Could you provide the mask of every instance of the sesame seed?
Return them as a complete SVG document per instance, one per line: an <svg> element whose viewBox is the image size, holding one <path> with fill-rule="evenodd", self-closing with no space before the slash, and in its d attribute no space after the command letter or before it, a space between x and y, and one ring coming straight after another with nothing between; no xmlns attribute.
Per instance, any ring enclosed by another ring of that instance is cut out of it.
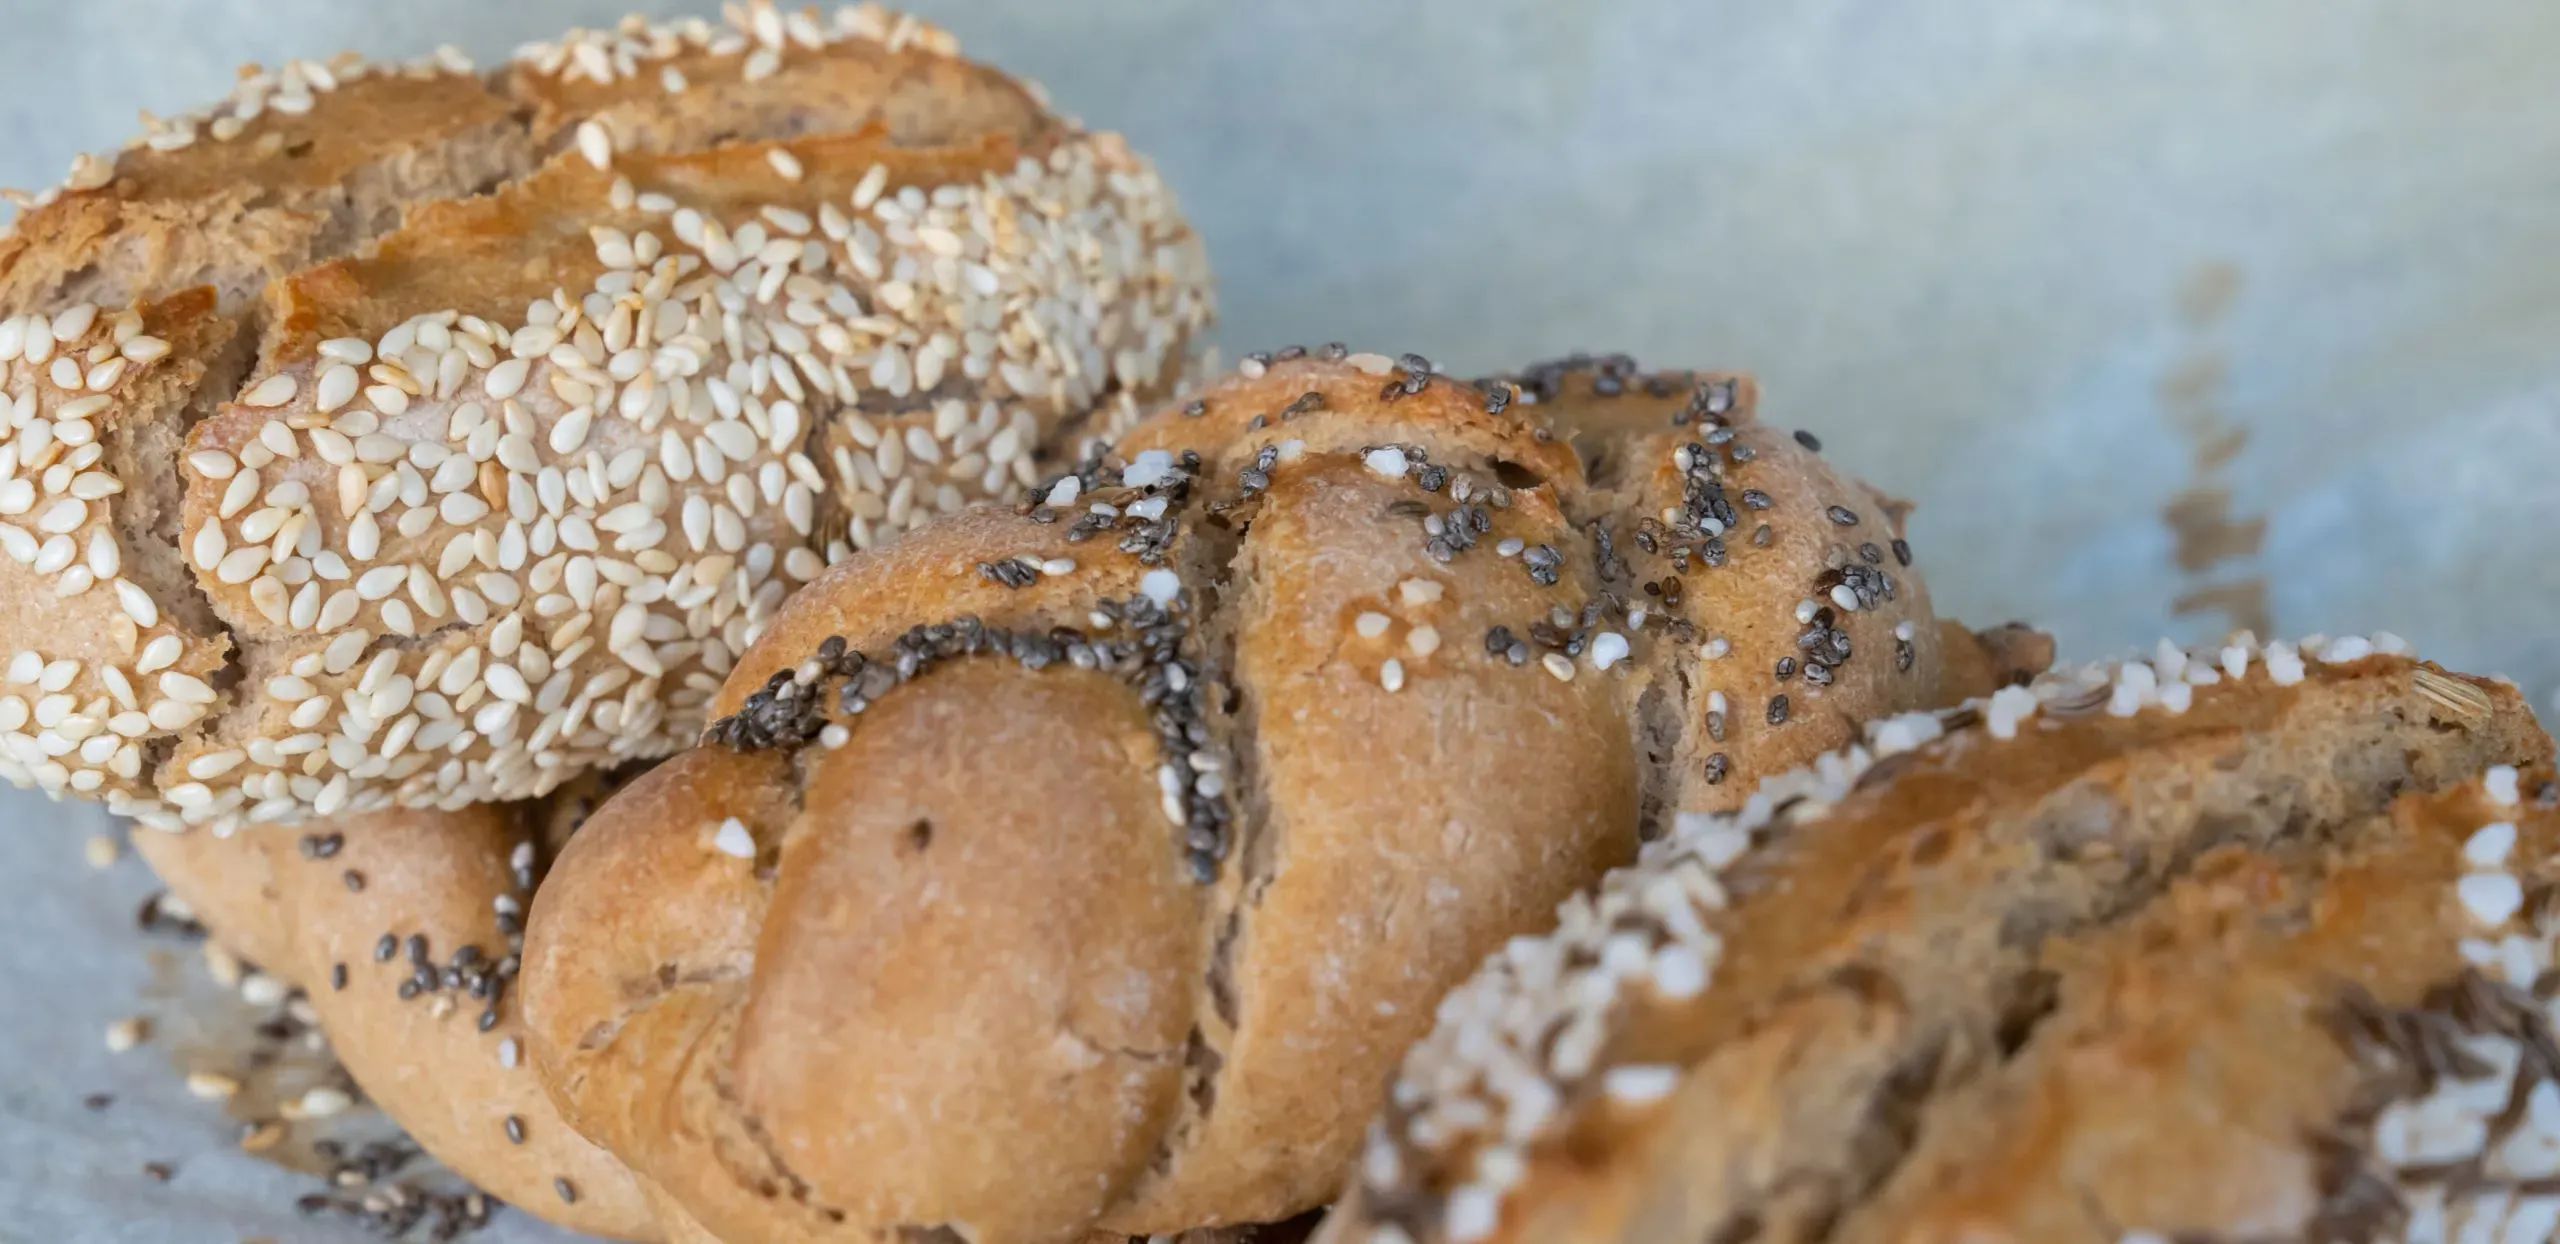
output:
<svg viewBox="0 0 2560 1244"><path fill-rule="evenodd" d="M149 1021L143 1017L133 1016L117 1020L109 1024L105 1032L104 1045L107 1050L114 1053L123 1053L131 1050L147 1039L150 1034Z"/></svg>
<svg viewBox="0 0 2560 1244"><path fill-rule="evenodd" d="M240 404L257 408L272 408L284 405L293 398L299 386L292 375L280 373L268 377L243 392L238 399Z"/></svg>
<svg viewBox="0 0 2560 1244"><path fill-rule="evenodd" d="M594 168L601 170L611 169L614 153L613 138L600 122L590 119L580 123L576 131L576 147Z"/></svg>
<svg viewBox="0 0 2560 1244"><path fill-rule="evenodd" d="M1394 658L1388 658L1381 665L1379 675L1380 684L1383 689L1391 693L1401 690L1405 681L1405 673L1402 663Z"/></svg>
<svg viewBox="0 0 2560 1244"><path fill-rule="evenodd" d="M2475 921L2485 927L2493 928L2503 925L2521 909L2524 898L2521 885L2514 875L2504 872L2466 874L2457 884L2457 894L2462 905Z"/></svg>
<svg viewBox="0 0 2560 1244"><path fill-rule="evenodd" d="M1385 634L1390 625L1390 619L1384 614L1373 611L1365 611L1359 615L1355 621L1355 632L1364 639L1375 639Z"/></svg>
<svg viewBox="0 0 2560 1244"><path fill-rule="evenodd" d="M756 845L751 835L741 821L733 817L722 820L712 839L713 848L724 854L741 859L753 859L756 853Z"/></svg>
<svg viewBox="0 0 2560 1244"><path fill-rule="evenodd" d="M2494 803L2501 806L2515 806L2519 800L2519 773L2515 766L2502 764L2491 766L2484 772L2482 780L2484 790Z"/></svg>
<svg viewBox="0 0 2560 1244"><path fill-rule="evenodd" d="M2511 822L2500 821L2487 824L2477 831L2466 841L2463 851L2465 861L2478 868L2488 869L2501 867L2505 863L2517 840L2516 826Z"/></svg>
<svg viewBox="0 0 2560 1244"><path fill-rule="evenodd" d="M185 1079L185 1087L191 1095L204 1100L226 1100L236 1095L242 1086L238 1078L214 1072L196 1071L188 1074Z"/></svg>
<svg viewBox="0 0 2560 1244"><path fill-rule="evenodd" d="M2264 655L2270 680L2277 686L2290 686L2302 681L2305 671L2304 663L2297 651L2287 644L2278 643L2267 646Z"/></svg>

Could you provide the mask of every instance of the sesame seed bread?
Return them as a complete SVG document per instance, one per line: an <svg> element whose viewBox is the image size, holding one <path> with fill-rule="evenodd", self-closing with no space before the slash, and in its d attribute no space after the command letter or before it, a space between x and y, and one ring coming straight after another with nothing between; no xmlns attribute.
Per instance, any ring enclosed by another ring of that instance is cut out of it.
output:
<svg viewBox="0 0 2560 1244"><path fill-rule="evenodd" d="M2511 687L2409 659L2394 641L2355 638L2181 653L2052 675L1952 712L1872 722L1864 744L1767 783L1738 813L1684 817L1633 866L1563 907L1555 933L1513 941L1440 1006L1438 1028L1408 1056L1322 1241L1440 1241L2180 1241L2548 1238L2560 1206L2536 1180L2560 1171L2559 1113L2548 1100L2560 1056L2549 1032L2551 745ZM2532 766L2536 807L2518 807L2516 764Z"/></svg>
<svg viewBox="0 0 2560 1244"><path fill-rule="evenodd" d="M758 3L733 7L728 26L634 24L535 48L487 79L451 64L369 73L349 60L254 77L220 114L170 126L37 206L0 245L0 597L13 661L0 688L0 774L56 794L100 799L154 827L239 824L535 797L582 771L664 753L692 740L720 679L788 591L852 550L1036 476L1033 459L1122 422L1174 384L1204 341L1210 306L1199 246L1144 160L1045 111L1029 88L954 55L948 35L867 7L823 19Z"/></svg>
<svg viewBox="0 0 2560 1244"><path fill-rule="evenodd" d="M1072 1241L1093 1230L1144 1234L1286 1218L1329 1200L1393 1060L1428 1027L1430 1004L1484 954L1637 849L1651 790L1730 807L1779 745L1743 754L1720 784L1665 779L1717 642L1747 610L1787 615L1856 549L1827 533L1739 547L1694 590L1643 608L1639 571L1603 551L1637 539L1637 517L1591 486L1568 429L1606 400L1579 389L1532 410L1510 383L1463 384L1404 361L1334 350L1250 356L1237 376L1154 418L1014 508L968 510L831 570L786 603L725 681L708 737L607 803L564 851L533 906L523 984L533 1055L566 1116L721 1238ZM1862 663L1826 646L1802 714L1729 727L1735 739L1794 730L1836 746L1859 716L1945 702L2029 673L2000 664L2036 646L1939 630L1916 580L1897 563L1821 623L1854 633ZM1748 428L1736 476L1892 517L1874 495L1720 400L1717 412L1681 410L1692 437L1625 441L1668 456L1711 429ZM1648 559L1702 531L1685 511L1661 520ZM1777 675L1733 673L1737 695Z"/></svg>

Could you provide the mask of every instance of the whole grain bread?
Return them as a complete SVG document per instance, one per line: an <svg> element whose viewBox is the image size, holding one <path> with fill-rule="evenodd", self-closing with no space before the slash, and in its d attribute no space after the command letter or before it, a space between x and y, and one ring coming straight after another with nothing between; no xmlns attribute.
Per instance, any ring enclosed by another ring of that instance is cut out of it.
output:
<svg viewBox="0 0 2560 1244"><path fill-rule="evenodd" d="M35 203L0 246L0 637L14 656L0 690L0 775L60 795L95 798L155 826L239 824L535 796L584 771L672 750L693 738L718 682L788 591L852 549L1035 476L1034 464L1167 392L1203 344L1210 303L1198 244L1148 166L1112 135L1087 133L1049 113L1029 87L958 57L947 34L866 6L825 18L756 0L728 19L577 33L482 77L451 58L385 69L346 58L251 75L213 112L172 122Z"/></svg>
<svg viewBox="0 0 2560 1244"><path fill-rule="evenodd" d="M1237 376L1141 423L1107 456L1036 486L1015 510L975 509L858 557L793 597L727 679L706 745L677 756L608 803L563 854L534 905L522 988L536 1062L572 1124L620 1157L718 1239L1074 1240L1091 1230L1144 1234L1284 1218L1329 1200L1392 1061L1428 1026L1431 1003L1477 959L1634 851L1677 802L1733 807L1772 761L1846 742L1857 719L1989 692L2042 655L2015 635L1990 645L1936 621L1901 545L1901 512L1753 414L1749 384L1683 372L1659 379L1677 399L1624 408L1584 383L1526 404L1520 385L1438 377L1426 361L1334 350L1248 356ZM1605 447L1621 457L1601 485L1585 462ZM1771 535L1736 521L1727 504L1751 504ZM1794 660L1745 668L1783 642Z"/></svg>
<svg viewBox="0 0 2560 1244"><path fill-rule="evenodd" d="M2511 687L2410 659L2393 642L2349 638L2182 653L2059 674L1946 715L1916 714L1873 724L1865 744L1768 783L1736 814L1686 817L1636 865L1564 907L1555 933L1513 941L1440 1006L1438 1027L1407 1059L1322 1241L2197 1241L2547 1238L2560 1211L2546 1187L2560 1167L2560 1050L2549 1029L2553 910L2551 744Z"/></svg>

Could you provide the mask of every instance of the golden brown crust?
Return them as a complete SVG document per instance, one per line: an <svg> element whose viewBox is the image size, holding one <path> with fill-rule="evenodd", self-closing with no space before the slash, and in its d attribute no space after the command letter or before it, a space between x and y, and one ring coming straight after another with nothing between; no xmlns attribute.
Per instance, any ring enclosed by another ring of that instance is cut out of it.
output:
<svg viewBox="0 0 2560 1244"><path fill-rule="evenodd" d="M2475 795L2387 808L2399 792L2446 789L2495 764L2548 763L2551 745L2510 688L2389 655L2356 638L2304 655L2283 644L2055 677L1963 710L1940 742L1935 717L1887 719L1862 751L1763 790L1737 817L1697 818L1565 913L1556 935L1516 943L1442 1007L1442 1027L1409 1058L1327 1240L1981 1240L2250 1239L2310 1231L2348 1181L2316 1137L2344 1127L2376 1145L2373 1052L2339 1036L2342 1007L2388 1034L2412 1012L2442 1009L2485 925L2456 896L2467 836L2488 820ZM2525 884L2548 892L2537 851Z"/></svg>
<svg viewBox="0 0 2560 1244"><path fill-rule="evenodd" d="M572 774L671 752L698 733L707 696L785 594L849 551L1035 477L1034 457L1169 390L1201 348L1210 305L1197 243L1149 167L1113 136L1081 132L998 71L960 60L940 32L867 9L823 19L756 0L722 25L630 26L529 52L494 86L451 66L361 72L345 61L253 77L218 116L184 122L39 208L0 244L0 392L29 394L0 448L0 546L24 598L61 594L88 628L18 617L8 647L30 654L32 691L0 687L0 775L57 793L97 797L154 826L239 824L538 796ZM220 331L119 356L127 316L79 298L173 305L209 283ZM79 470L40 460L57 424L95 439L94 495L58 505Z"/></svg>
<svg viewBox="0 0 2560 1244"><path fill-rule="evenodd" d="M521 1050L522 1033L509 983L512 956L496 903L522 904L515 864L537 827L535 811L485 805L456 813L397 812L345 819L310 831L258 826L223 839L208 833L136 833L136 849L223 942L278 978L305 990L336 1055L369 1097L436 1158L504 1201L572 1229L624 1239L654 1239L658 1234L638 1188L620 1162L570 1129L545 1096ZM455 984L404 993L427 963L430 971L482 969L498 984L494 1001Z"/></svg>
<svg viewBox="0 0 2560 1244"><path fill-rule="evenodd" d="M1633 524L1546 421L1407 359L1252 358L1240 375L1133 429L1114 458L1041 485L1018 512L971 511L830 571L784 606L714 700L714 739L611 803L555 870L532 919L526 980L535 1054L566 1113L721 1237L814 1239L946 1226L980 1240L1072 1240L1092 1229L1139 1234L1283 1218L1329 1198L1385 1070L1467 966L1634 849L1669 744L1638 703L1697 665L1703 639L1676 600L1629 619L1630 568L1603 564L1589 522ZM1896 569L1896 595L1852 622L1878 654L1809 692L1805 733L1836 740L1831 716L1934 702L1942 675L1925 599ZM1833 552L1817 532L1730 559L1734 598L1790 610ZM1772 442L1754 477L1849 489ZM716 827L733 818L756 867L719 852ZM1927 627L1904 664L1893 660L1895 626ZM1487 640L1498 627L1542 648L1536 659ZM1965 678L2008 673L1985 648ZM917 1132L918 1119L957 1116L973 1125Z"/></svg>
<svg viewBox="0 0 2560 1244"><path fill-rule="evenodd" d="M896 146L927 147L998 133L1027 142L1059 125L1029 88L991 69L958 59L956 45L936 30L899 37L886 27L862 30L849 25L808 38L786 36L781 48L824 46L829 54L818 58L775 55L761 36L752 31L694 41L672 28L623 45L623 64L597 77L592 59L541 49L510 64L498 78L504 93L529 109L532 138L547 152L574 146L576 129L590 122L601 126L619 148L664 151L706 148L756 134L786 136L818 128L851 132L878 126Z"/></svg>
<svg viewBox="0 0 2560 1244"><path fill-rule="evenodd" d="M436 65L369 67L341 61L336 70L298 64L285 84L264 73L244 82L242 95L263 101L247 121L186 123L190 141L170 146L137 145L117 157L99 185L67 190L0 235L0 312L52 311L81 302L112 309L162 299L202 284L218 289L224 314L245 314L262 286L307 264L346 251L394 227L407 204L476 192L529 166L532 150L510 103L469 72Z"/></svg>

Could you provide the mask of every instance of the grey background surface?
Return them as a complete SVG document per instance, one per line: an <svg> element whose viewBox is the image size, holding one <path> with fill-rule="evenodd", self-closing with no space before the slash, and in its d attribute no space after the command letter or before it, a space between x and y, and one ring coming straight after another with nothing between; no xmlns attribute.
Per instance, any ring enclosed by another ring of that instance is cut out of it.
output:
<svg viewBox="0 0 2560 1244"><path fill-rule="evenodd" d="M1944 610L1975 619L2036 618L2082 654L2224 630L2228 611L2172 609L2183 592L2257 583L2281 632L2397 630L2449 663L2515 675L2540 703L2560 681L2560 571L2543 547L2560 513L2560 195L2560 7L2534 0L2411 5L2378 0L1805 2L1475 3L941 0L920 5L978 54L1045 82L1066 110L1133 136L1178 187L1220 270L1227 350L1338 338L1481 370L1581 347L1760 373L1771 418L1821 431L1839 459L1921 503L1913 539ZM222 1150L227 1128L178 1095L159 1053L109 1063L95 1035L149 984L125 916L140 877L94 880L76 860L89 813L0 792L0 1240L323 1238L280 1212L294 1181ZM451 41L488 64L520 40L617 17L624 1L0 0L0 184L50 184L76 152L120 144L138 106L177 111L221 92L236 62L354 49L396 55ZM2197 487L2224 489L2231 555L2182 570L2168 507L2218 513ZM152 1151L191 1155L174 1184L147 1186L131 1167ZM79 1110L80 1093L114 1085L131 1099L102 1117Z"/></svg>

